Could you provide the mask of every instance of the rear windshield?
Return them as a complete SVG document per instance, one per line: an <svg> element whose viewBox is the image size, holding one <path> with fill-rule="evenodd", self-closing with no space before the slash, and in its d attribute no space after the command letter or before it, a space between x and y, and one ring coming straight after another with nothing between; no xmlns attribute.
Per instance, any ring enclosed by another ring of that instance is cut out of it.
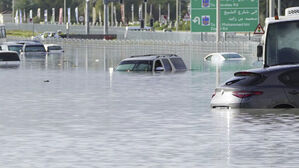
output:
<svg viewBox="0 0 299 168"><path fill-rule="evenodd" d="M175 68L179 70L186 70L187 69L185 64L181 58L170 58L171 61Z"/></svg>
<svg viewBox="0 0 299 168"><path fill-rule="evenodd" d="M0 61L20 61L19 57L17 53L0 53Z"/></svg>
<svg viewBox="0 0 299 168"><path fill-rule="evenodd" d="M50 51L57 50L61 50L63 49L59 46L49 46L48 49Z"/></svg>
<svg viewBox="0 0 299 168"><path fill-rule="evenodd" d="M261 75L257 75L259 74L255 75L236 75L232 78L227 81L226 81L224 85L227 86L254 86L261 83L265 80L265 77Z"/></svg>
<svg viewBox="0 0 299 168"><path fill-rule="evenodd" d="M8 50L11 51L13 51L20 52L20 51L22 48L22 46L8 46Z"/></svg>
<svg viewBox="0 0 299 168"><path fill-rule="evenodd" d="M25 52L45 52L45 49L43 45L29 45L31 46L26 46L25 48Z"/></svg>
<svg viewBox="0 0 299 168"><path fill-rule="evenodd" d="M118 67L115 69L118 71L152 71L152 69L153 61L141 60L133 60L131 61L122 61Z"/></svg>

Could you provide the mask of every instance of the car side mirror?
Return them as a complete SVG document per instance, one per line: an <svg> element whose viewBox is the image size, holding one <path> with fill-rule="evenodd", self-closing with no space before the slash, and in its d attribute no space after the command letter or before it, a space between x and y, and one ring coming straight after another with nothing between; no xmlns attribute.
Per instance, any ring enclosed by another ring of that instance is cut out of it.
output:
<svg viewBox="0 0 299 168"><path fill-rule="evenodd" d="M157 71L164 71L164 68L162 67L158 67L154 70Z"/></svg>
<svg viewBox="0 0 299 168"><path fill-rule="evenodd" d="M262 58L263 54L263 46L262 45L258 45L257 48L257 56L258 58Z"/></svg>

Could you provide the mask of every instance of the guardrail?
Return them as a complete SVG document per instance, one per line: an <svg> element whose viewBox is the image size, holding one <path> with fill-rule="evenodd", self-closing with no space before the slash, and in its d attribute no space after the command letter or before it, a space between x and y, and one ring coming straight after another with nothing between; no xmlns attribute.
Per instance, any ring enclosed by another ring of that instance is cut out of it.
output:
<svg viewBox="0 0 299 168"><path fill-rule="evenodd" d="M154 32L146 31L126 31L126 28L122 27L109 27L109 34L116 34L118 40L152 40L175 41L215 41L216 38L215 33L201 33L179 32L164 32L158 31ZM43 32L50 31L55 32L60 29L62 32L67 32L65 25L53 24L21 24L7 23L6 26L7 30L22 30L38 32ZM260 35L254 35L247 33L222 33L222 41L260 41L261 37ZM84 25L71 25L69 29L69 34L85 34L85 29ZM90 26L90 34L103 34L104 30L102 26Z"/></svg>

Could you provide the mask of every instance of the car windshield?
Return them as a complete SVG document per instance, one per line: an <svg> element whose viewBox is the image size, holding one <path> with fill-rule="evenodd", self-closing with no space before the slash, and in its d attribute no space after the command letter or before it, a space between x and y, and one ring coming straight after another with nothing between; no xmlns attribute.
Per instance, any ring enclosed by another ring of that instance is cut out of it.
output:
<svg viewBox="0 0 299 168"><path fill-rule="evenodd" d="M265 53L265 62L267 66L279 65L286 64L290 64L299 63L299 49L298 51L299 45L299 22L297 21L291 21L287 22L280 22L282 23L269 24L267 29L268 29Z"/></svg>
<svg viewBox="0 0 299 168"><path fill-rule="evenodd" d="M19 53L22 48L22 46L8 46L8 50L11 51L15 51Z"/></svg>
<svg viewBox="0 0 299 168"><path fill-rule="evenodd" d="M222 54L222 56L226 59L230 59L243 58L243 57L238 54L231 53L229 54Z"/></svg>
<svg viewBox="0 0 299 168"><path fill-rule="evenodd" d="M56 50L61 50L63 49L59 46L49 46L48 49L49 51Z"/></svg>
<svg viewBox="0 0 299 168"><path fill-rule="evenodd" d="M31 46L26 46L25 51L26 52L45 52L45 49L43 45L33 45Z"/></svg>
<svg viewBox="0 0 299 168"><path fill-rule="evenodd" d="M122 61L118 67L115 69L118 71L152 71L152 69L153 61L141 60L132 60L130 61Z"/></svg>

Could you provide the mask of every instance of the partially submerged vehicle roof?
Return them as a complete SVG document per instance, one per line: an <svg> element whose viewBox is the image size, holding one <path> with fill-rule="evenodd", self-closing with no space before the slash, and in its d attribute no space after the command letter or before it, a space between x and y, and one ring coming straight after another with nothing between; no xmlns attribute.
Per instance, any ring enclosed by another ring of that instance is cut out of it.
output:
<svg viewBox="0 0 299 168"><path fill-rule="evenodd" d="M167 58L165 57L172 58L182 58L180 57L175 54L149 54L147 55L140 55L132 56L129 58L124 59L123 61L134 60L154 60L160 58Z"/></svg>
<svg viewBox="0 0 299 168"><path fill-rule="evenodd" d="M18 46L22 46L24 45L11 41L13 42L3 42L2 45L11 45Z"/></svg>
<svg viewBox="0 0 299 168"><path fill-rule="evenodd" d="M60 46L62 45L54 44L44 44L45 47L54 46Z"/></svg>
<svg viewBox="0 0 299 168"><path fill-rule="evenodd" d="M40 41L36 40L23 40L19 41L15 41L15 43L20 44L24 44L22 45L27 44L42 44Z"/></svg>

